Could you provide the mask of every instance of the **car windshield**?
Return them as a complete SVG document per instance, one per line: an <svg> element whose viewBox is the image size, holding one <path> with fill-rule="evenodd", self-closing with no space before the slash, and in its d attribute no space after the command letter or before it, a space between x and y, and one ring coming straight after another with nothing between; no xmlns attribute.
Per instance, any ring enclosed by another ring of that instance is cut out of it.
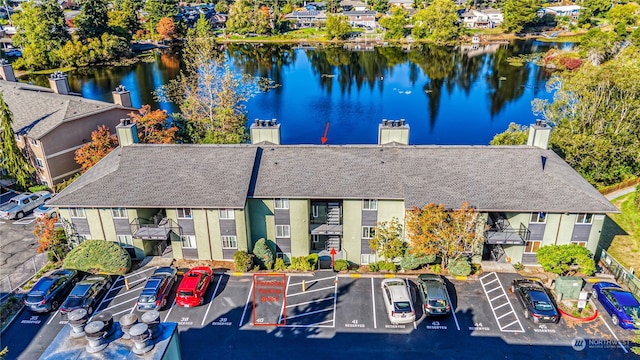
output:
<svg viewBox="0 0 640 360"><path fill-rule="evenodd" d="M623 306L623 310L625 313L626 314L633 319L635 317L633 316L640 317L640 307L636 306Z"/></svg>
<svg viewBox="0 0 640 360"><path fill-rule="evenodd" d="M155 296L143 295L139 297L139 302L144 303L151 303L155 301Z"/></svg>
<svg viewBox="0 0 640 360"><path fill-rule="evenodd" d="M25 300L29 303L36 303L40 302L45 298L41 295L29 295L28 297L27 295L27 300Z"/></svg>
<svg viewBox="0 0 640 360"><path fill-rule="evenodd" d="M81 306L83 303L83 297L69 296L71 297L68 297L65 303L65 306L70 308L75 307Z"/></svg>
<svg viewBox="0 0 640 360"><path fill-rule="evenodd" d="M409 302L395 302L394 305L394 311L397 312L411 312L411 307Z"/></svg>
<svg viewBox="0 0 640 360"><path fill-rule="evenodd" d="M441 299L437 300L429 300L429 305L431 306L442 307L446 306L446 302L444 299Z"/></svg>
<svg viewBox="0 0 640 360"><path fill-rule="evenodd" d="M544 311L553 310L553 306L549 302L539 301L535 301L534 304L535 309L537 310Z"/></svg>
<svg viewBox="0 0 640 360"><path fill-rule="evenodd" d="M193 291L189 290L180 290L178 295L181 296L192 296L194 295Z"/></svg>

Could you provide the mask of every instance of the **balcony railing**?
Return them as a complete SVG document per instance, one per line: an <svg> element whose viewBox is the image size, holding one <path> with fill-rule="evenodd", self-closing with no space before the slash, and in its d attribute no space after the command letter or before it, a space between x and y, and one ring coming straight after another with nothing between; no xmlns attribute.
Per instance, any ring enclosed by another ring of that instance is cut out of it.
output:
<svg viewBox="0 0 640 360"><path fill-rule="evenodd" d="M521 223L518 229L513 228L507 219L501 218L494 221L492 225L487 225L486 236L486 244L500 244L523 245L528 240L530 232L526 226Z"/></svg>
<svg viewBox="0 0 640 360"><path fill-rule="evenodd" d="M173 232L178 235L181 235L180 227L176 222L169 218L165 217L156 223L153 219L137 218L130 223L131 230L133 238L148 240L164 240L168 239L170 233Z"/></svg>

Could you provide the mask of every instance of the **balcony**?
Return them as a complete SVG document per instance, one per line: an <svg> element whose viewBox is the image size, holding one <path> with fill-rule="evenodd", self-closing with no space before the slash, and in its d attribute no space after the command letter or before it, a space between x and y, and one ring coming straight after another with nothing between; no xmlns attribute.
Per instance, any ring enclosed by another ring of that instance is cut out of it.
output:
<svg viewBox="0 0 640 360"><path fill-rule="evenodd" d="M136 218L130 224L132 234L133 238L145 240L167 240L171 231L180 236L180 226L173 220L166 217L154 222L154 219Z"/></svg>
<svg viewBox="0 0 640 360"><path fill-rule="evenodd" d="M321 203L315 202L311 204L325 211L320 211L320 210L311 217L310 222L310 233L313 235L336 235L340 236L343 234L342 213L340 203L335 202Z"/></svg>
<svg viewBox="0 0 640 360"><path fill-rule="evenodd" d="M528 240L530 232L525 225L521 223L518 229L513 228L512 226L506 218L492 214L491 214L486 226L486 244L493 244L524 245L527 240Z"/></svg>

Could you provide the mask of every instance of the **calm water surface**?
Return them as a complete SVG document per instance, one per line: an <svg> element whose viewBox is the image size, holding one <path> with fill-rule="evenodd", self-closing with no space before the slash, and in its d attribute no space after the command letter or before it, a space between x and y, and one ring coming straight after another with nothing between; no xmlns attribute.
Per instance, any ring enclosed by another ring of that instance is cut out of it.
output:
<svg viewBox="0 0 640 360"><path fill-rule="evenodd" d="M486 145L496 133L504 131L510 122L528 125L535 120L529 103L535 98L551 99L552 94L545 91L545 83L551 74L532 64L517 67L507 64L510 56L543 52L553 45L532 41L498 45L450 48L422 45L408 49L385 47L351 50L340 47L301 48L293 45L285 46L250 44L233 44L226 47L227 58L237 71L269 78L281 86L253 98L246 104L250 119L277 119L282 125L282 144L318 144L329 122L328 144L373 144L377 142L377 125L384 119L405 119L410 126L410 144L465 145ZM177 110L173 104L157 102L151 92L179 74L181 57L175 53L157 51L150 62L142 62L130 66L84 69L68 73L71 89L88 98L112 101L111 91L121 83L131 91L134 107L148 103L172 113ZM45 76L26 79L48 87Z"/></svg>

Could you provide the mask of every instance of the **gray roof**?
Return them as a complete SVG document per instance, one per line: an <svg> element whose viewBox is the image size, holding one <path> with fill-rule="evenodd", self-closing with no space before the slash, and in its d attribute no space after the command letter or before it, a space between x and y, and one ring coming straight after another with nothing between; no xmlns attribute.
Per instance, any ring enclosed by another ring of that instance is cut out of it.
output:
<svg viewBox="0 0 640 360"><path fill-rule="evenodd" d="M116 149L50 201L47 203L53 206L72 207L152 207L168 208L172 207L203 208L244 208L256 154L256 147L247 145L228 146L212 145L147 145L136 144Z"/></svg>
<svg viewBox="0 0 640 360"><path fill-rule="evenodd" d="M0 91L14 116L13 129L15 133L27 136L34 139L40 138L62 123L80 118L90 114L104 111L115 108L124 108L113 103L87 99L79 96L57 94L48 88L16 82L11 82L0 80Z"/></svg>
<svg viewBox="0 0 640 360"><path fill-rule="evenodd" d="M616 208L553 151L527 146L389 146L367 145L326 146L314 145L135 145L116 150L48 203L54 206L69 207L173 207L210 208L243 207L246 198L361 199L404 199L406 208L421 207L429 203L441 203L448 208L459 208L464 200L481 211L531 212L536 211L584 213L618 212ZM542 158L546 158L543 170Z"/></svg>

